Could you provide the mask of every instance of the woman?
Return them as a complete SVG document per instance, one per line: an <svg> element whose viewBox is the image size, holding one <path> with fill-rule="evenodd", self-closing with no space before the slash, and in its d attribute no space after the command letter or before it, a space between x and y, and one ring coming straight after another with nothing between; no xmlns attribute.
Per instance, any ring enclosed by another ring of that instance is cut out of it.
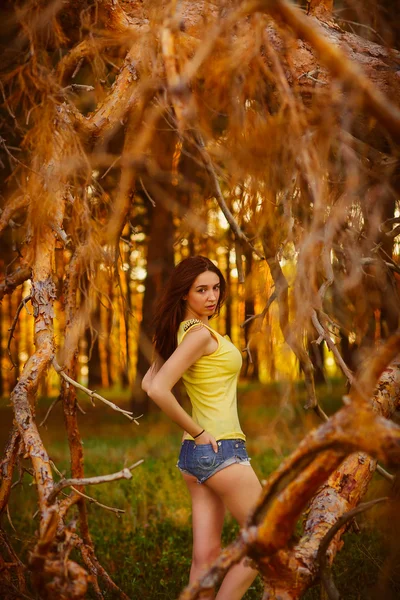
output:
<svg viewBox="0 0 400 600"><path fill-rule="evenodd" d="M245 437L238 420L236 397L237 380L242 362L241 354L230 341L208 326L208 320L218 312L225 297L226 284L222 274L210 259L200 256L186 258L176 266L160 300L155 314L155 352L158 357L144 377L142 387L153 401L185 431L178 463L192 500L193 549L190 582L195 581L207 565L220 554L221 537L225 508L236 518L240 526L244 526L249 513L254 506L262 488L249 462L245 446ZM231 568L226 575L216 596L217 600L240 600L258 573L242 561ZM181 377L192 404L192 418L178 403L171 390ZM215 598L211 590L207 598Z"/></svg>

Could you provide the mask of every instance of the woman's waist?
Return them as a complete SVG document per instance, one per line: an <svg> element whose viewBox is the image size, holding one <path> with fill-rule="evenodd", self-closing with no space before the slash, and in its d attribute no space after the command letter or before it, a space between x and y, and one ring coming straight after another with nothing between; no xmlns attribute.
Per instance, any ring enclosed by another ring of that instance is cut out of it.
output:
<svg viewBox="0 0 400 600"><path fill-rule="evenodd" d="M239 426L239 430L234 430L223 432L219 432L215 431L213 432L209 427L206 431L214 436L217 441L228 440L232 441L236 439L246 441L246 436L243 432ZM187 433L185 433L183 439L185 441L193 441L194 443L194 438Z"/></svg>

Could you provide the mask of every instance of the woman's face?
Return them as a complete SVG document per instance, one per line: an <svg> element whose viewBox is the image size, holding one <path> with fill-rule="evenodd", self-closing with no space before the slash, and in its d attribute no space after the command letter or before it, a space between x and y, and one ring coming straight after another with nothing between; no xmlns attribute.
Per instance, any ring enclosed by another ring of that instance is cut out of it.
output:
<svg viewBox="0 0 400 600"><path fill-rule="evenodd" d="M220 294L220 281L218 275L211 271L205 271L198 276L194 281L188 293L184 298L186 302L186 312L185 317L193 318L197 318L206 322L208 318L215 312L218 302Z"/></svg>

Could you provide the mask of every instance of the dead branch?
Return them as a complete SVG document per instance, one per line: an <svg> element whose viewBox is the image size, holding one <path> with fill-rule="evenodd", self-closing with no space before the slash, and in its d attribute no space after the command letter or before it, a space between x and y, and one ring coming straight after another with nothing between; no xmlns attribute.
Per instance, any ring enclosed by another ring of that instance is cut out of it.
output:
<svg viewBox="0 0 400 600"><path fill-rule="evenodd" d="M120 41L112 37L108 38L107 37L95 38L91 37L84 40L74 47L66 54L62 58L58 63L55 74L61 85L70 75L73 80L76 75L78 70L85 59L90 59L102 50L113 45L120 44Z"/></svg>
<svg viewBox="0 0 400 600"><path fill-rule="evenodd" d="M344 361L335 343L333 342L329 333L322 325L319 320L317 312L313 309L311 319L317 331L320 336L321 340L324 339L328 347L332 352L335 357L337 363L351 385L355 381L352 373ZM319 341L316 342L319 343Z"/></svg>
<svg viewBox="0 0 400 600"><path fill-rule="evenodd" d="M377 472L381 475L387 480L391 482L393 482L395 478L395 476L386 471L381 465L377 464L376 469Z"/></svg>
<svg viewBox="0 0 400 600"><path fill-rule="evenodd" d="M332 44L323 33L322 29L313 21L303 14L298 8L284 0L251 0L247 3L248 13L258 11L267 12L278 17L295 32L297 36L306 41L317 51L321 61L332 73L336 77L342 81L347 82L356 89L369 111L386 129L389 135L398 141L400 137L400 110L386 97L380 91L364 74L359 66L348 58L341 48Z"/></svg>
<svg viewBox="0 0 400 600"><path fill-rule="evenodd" d="M115 513L118 515L125 512L125 510L107 506L103 504L94 498L87 495L82 492L72 485L71 484L71 489L79 496L86 499L91 503L93 503L107 510ZM53 461L51 461L52 467L59 476L63 477L62 473L59 471Z"/></svg>
<svg viewBox="0 0 400 600"><path fill-rule="evenodd" d="M28 596L26 594L26 586L25 582L24 573L26 569L26 565L20 560L17 554L7 538L7 537L3 529L0 528L0 541L3 546L6 550L11 560L11 564L4 564L3 560L4 554L0 554L0 571L6 571L11 568L15 569L17 577L19 589L19 593L17 598L28 598L28 600L33 600ZM2 577L2 583L7 583L4 581L5 577ZM12 586L14 591L17 589L13 586Z"/></svg>
<svg viewBox="0 0 400 600"><path fill-rule="evenodd" d="M93 135L107 138L124 119L126 114L132 109L138 98L137 87L137 82L139 79L139 74L136 67L137 62L138 42L135 42L128 53L112 88L105 100L97 110L89 117L84 117L77 111L73 112L77 125L82 131L87 136Z"/></svg>
<svg viewBox="0 0 400 600"><path fill-rule="evenodd" d="M332 18L333 6L333 0L307 0L307 14L312 15L316 17L321 20L324 20L328 18Z"/></svg>
<svg viewBox="0 0 400 600"><path fill-rule="evenodd" d="M41 428L45 424L51 412L57 403L61 400L60 396L59 396L50 404L49 408L48 408L43 420L39 425Z"/></svg>
<svg viewBox="0 0 400 600"><path fill-rule="evenodd" d="M266 226L261 236L264 251L271 275L274 282L279 311L279 322L281 330L285 340L298 359L304 375L308 398L305 408L313 408L318 415L322 410L319 405L316 396L312 362L302 345L297 334L291 327L289 323L288 288L289 287L287 281L276 256L276 249L271 248L272 240L272 233Z"/></svg>
<svg viewBox="0 0 400 600"><path fill-rule="evenodd" d="M70 377L66 374L54 358L52 364L57 373L69 384L82 391L90 397L92 401L95 399L99 400L109 406L114 410L121 413L126 417L137 425L140 423L136 420L141 417L133 417L133 412L122 409L112 402L106 399L100 395L75 381Z"/></svg>
<svg viewBox="0 0 400 600"><path fill-rule="evenodd" d="M0 464L1 481L0 492L0 514L2 514L8 502L9 496L12 486L12 479L15 463L17 458L20 436L18 429L15 424L11 430L7 444L5 449L4 456Z"/></svg>
<svg viewBox="0 0 400 600"><path fill-rule="evenodd" d="M4 295L12 293L16 288L27 280L31 277L32 272L30 267L19 267L18 269L9 275L7 275L2 283L0 283L0 303L2 299L3 299Z"/></svg>
<svg viewBox="0 0 400 600"><path fill-rule="evenodd" d="M201 49L197 54L190 64L186 66L186 71L183 80L181 79L176 66L174 41L170 27L163 27L162 34L162 46L167 78L172 97L177 118L178 127L178 131L181 135L184 131L187 120L191 121L189 104L182 93L182 89L187 89L187 97L190 91L187 88L188 79L193 75L212 48L217 38L213 36L207 39L207 44L202 45ZM245 242L260 259L264 259L263 255L253 246L236 221L233 215L229 209L223 196L215 168L207 150L202 136L200 132L195 130L194 135L194 140L213 183L214 191L216 199L235 236L236 240ZM240 267L238 264L238 271L240 274ZM174 93L179 89L179 94ZM221 28L217 27L216 31Z"/></svg>
<svg viewBox="0 0 400 600"><path fill-rule="evenodd" d="M245 277L243 268L242 253L243 252L242 247L240 240L236 237L235 238L235 257L238 274L238 283L243 284L245 281Z"/></svg>
<svg viewBox="0 0 400 600"><path fill-rule="evenodd" d="M242 323L240 325L241 328L246 327L244 326L253 320L260 319L261 319L258 331L260 331L262 326L263 321L269 309L269 308L273 302L277 297L276 291L274 291L269 298L266 305L261 313L257 315L252 315L250 316Z"/></svg>
<svg viewBox="0 0 400 600"><path fill-rule="evenodd" d="M294 547L272 557L265 564L266 590L274 590L273 594L278 595L285 590L291 600L299 599L318 574L318 566L315 560L316 553L320 542L328 530L341 515L357 505L367 489L377 462L367 454L358 452L349 455L337 469L333 471L326 483L322 485L316 496L312 499L306 516L303 537ZM400 371L395 358L381 375L372 400L372 410L389 419L398 404L400 387ZM340 546L340 537L336 537L330 548L330 552L332 560ZM366 428L365 436L370 436L374 426ZM298 578L295 574L302 568L302 577ZM288 581L292 582L288 593ZM352 387L351 394L355 393Z"/></svg>
<svg viewBox="0 0 400 600"><path fill-rule="evenodd" d="M329 599L330 600L340 600L340 594L339 594L332 578L331 570L328 559L328 548L333 538L340 530L345 525L360 513L364 512L379 503L385 502L389 500L387 496L362 504L341 516L326 534L322 540L319 547L316 560L319 565L320 575L323 584Z"/></svg>
<svg viewBox="0 0 400 600"><path fill-rule="evenodd" d="M26 208L29 204L29 198L24 195L20 195L15 197L12 201L10 200L6 205L4 209L0 214L0 235L1 235L16 213L21 210Z"/></svg>
<svg viewBox="0 0 400 600"><path fill-rule="evenodd" d="M15 369L18 365L14 363L11 352L11 343L17 322L18 322L19 315L24 305L26 309L26 303L31 300L32 296L30 295L23 298L18 307L9 331L10 332L7 346L7 350L12 364Z"/></svg>
<svg viewBox="0 0 400 600"><path fill-rule="evenodd" d="M131 471L145 461L141 459L129 467L127 467L116 473L102 476L77 479L63 479L53 486L52 490L48 497L48 504L51 505L60 491L66 487L73 486L79 486L92 485L109 482L121 479L131 479L132 477Z"/></svg>
<svg viewBox="0 0 400 600"><path fill-rule="evenodd" d="M229 209L223 196L219 182L214 165L207 151L202 137L200 134L196 134L196 140L197 146L205 164L206 169L210 176L213 183L215 197L221 210L228 222L237 239L244 241L260 259L265 260L265 258L261 252L254 246L238 225L233 215Z"/></svg>
<svg viewBox="0 0 400 600"><path fill-rule="evenodd" d="M138 28L140 25L145 26L147 25L147 19L141 22L127 14L118 0L108 0L103 2L101 8L104 13L104 18L110 29L131 36L137 33Z"/></svg>
<svg viewBox="0 0 400 600"><path fill-rule="evenodd" d="M395 272L400 273L400 267L395 262L383 261L381 259L369 257L364 257L360 259L360 264L363 265L380 264L384 264L386 268L390 270Z"/></svg>
<svg viewBox="0 0 400 600"><path fill-rule="evenodd" d="M112 580L104 568L99 562L96 556L95 556L93 548L84 543L76 534L72 534L71 538L76 548L77 548L81 551L83 559L89 570L96 579L98 576L102 577L109 589L117 593L124 600L131 600Z"/></svg>

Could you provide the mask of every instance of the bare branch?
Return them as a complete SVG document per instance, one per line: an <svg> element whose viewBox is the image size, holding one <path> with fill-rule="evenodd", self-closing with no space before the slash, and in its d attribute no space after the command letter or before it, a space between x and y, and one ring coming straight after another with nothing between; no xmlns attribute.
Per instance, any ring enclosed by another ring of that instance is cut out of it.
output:
<svg viewBox="0 0 400 600"><path fill-rule="evenodd" d="M97 500L92 497L89 496L78 490L78 489L71 485L71 489L78 495L86 499L91 503L93 503L105 509L115 513L118 515L126 512L125 510L108 506L103 504ZM59 471L53 461L51 461L51 465L55 471L59 476L63 477L62 473Z"/></svg>
<svg viewBox="0 0 400 600"><path fill-rule="evenodd" d="M97 399L109 406L114 410L121 413L137 425L140 423L137 420L141 415L137 417L133 417L133 412L122 409L112 402L106 399L100 395L93 391L80 384L67 375L62 369L54 358L52 362L54 368L59 375L67 382L85 393L90 397L93 403L93 399Z"/></svg>
<svg viewBox="0 0 400 600"><path fill-rule="evenodd" d="M243 284L245 281L245 277L243 268L242 253L242 247L240 239L237 237L235 237L235 253L236 263L238 274L238 283Z"/></svg>
<svg viewBox="0 0 400 600"><path fill-rule="evenodd" d="M355 62L350 60L340 48L329 41L323 33L322 29L316 24L315 20L311 20L296 7L285 0L249 0L246 6L249 13L258 11L267 12L278 16L301 38L308 42L318 53L320 59L331 72L341 80L348 82L351 86L356 88L358 93L363 99L368 110L386 129L389 135L396 139L400 139L400 110L365 76L361 69Z"/></svg>
<svg viewBox="0 0 400 600"><path fill-rule="evenodd" d="M43 420L42 421L39 425L42 426L45 424L52 410L55 406L61 399L59 395L51 404L48 409Z"/></svg>
<svg viewBox="0 0 400 600"><path fill-rule="evenodd" d="M382 467L381 465L377 464L376 469L376 471L386 479L391 482L393 482L395 478L395 476L391 474Z"/></svg>
<svg viewBox="0 0 400 600"><path fill-rule="evenodd" d="M48 497L48 505L52 504L60 491L66 487L73 486L80 486L91 485L109 482L121 479L131 479L132 477L131 471L145 461L141 459L129 467L127 467L116 473L102 476L77 479L63 479L53 486L52 490Z"/></svg>
<svg viewBox="0 0 400 600"><path fill-rule="evenodd" d="M30 301L32 297L30 294L21 301L18 307L9 331L10 332L7 346L7 350L12 364L15 369L18 365L14 363L11 352L11 343L16 325L18 321L19 315L24 305L26 309L26 302Z"/></svg>
<svg viewBox="0 0 400 600"><path fill-rule="evenodd" d="M328 347L332 352L335 357L337 363L340 367L351 385L354 381L354 377L353 374L344 361L336 345L332 340L330 336L328 331L323 327L318 318L317 311L313 309L311 319L316 329L319 334L325 341Z"/></svg>
<svg viewBox="0 0 400 600"><path fill-rule="evenodd" d="M262 323L268 311L270 306L275 299L277 298L277 294L275 290L269 298L266 305L261 313L256 315L252 315L245 320L239 327L244 328L246 324L247 324L253 320L257 319L261 319L260 328L261 330Z"/></svg>
<svg viewBox="0 0 400 600"><path fill-rule="evenodd" d="M360 264L362 265L379 264L379 263L383 264L389 269L398 273L400 273L400 266L393 262L391 262L383 260L383 261L377 258L368 257L364 257L360 259Z"/></svg>
<svg viewBox="0 0 400 600"><path fill-rule="evenodd" d="M24 209L29 205L29 198L25 195L21 195L6 203L4 210L0 214L0 234L2 234L7 225L12 223L12 218L19 210Z"/></svg>
<svg viewBox="0 0 400 600"><path fill-rule="evenodd" d="M6 276L2 283L0 283L0 301L3 299L4 295L12 293L14 289L23 283L31 277L32 271L30 267L20 267L15 271L11 274Z"/></svg>
<svg viewBox="0 0 400 600"><path fill-rule="evenodd" d="M210 157L205 147L202 137L198 132L195 136L199 151L204 161L207 171L211 177L213 184L215 196L220 208L236 237L246 243L260 259L265 260L265 258L259 250L253 246L248 237L244 233L236 221L233 215L228 207L224 198L214 166Z"/></svg>
<svg viewBox="0 0 400 600"><path fill-rule="evenodd" d="M357 507L341 516L331 528L321 541L317 555L317 561L320 567L320 573L321 579L329 599L330 600L340 600L340 596L331 576L331 569L329 564L327 551L330 543L338 531L349 521L359 514L367 510L378 503L386 502L389 498L387 497L383 497L366 503L361 504Z"/></svg>

